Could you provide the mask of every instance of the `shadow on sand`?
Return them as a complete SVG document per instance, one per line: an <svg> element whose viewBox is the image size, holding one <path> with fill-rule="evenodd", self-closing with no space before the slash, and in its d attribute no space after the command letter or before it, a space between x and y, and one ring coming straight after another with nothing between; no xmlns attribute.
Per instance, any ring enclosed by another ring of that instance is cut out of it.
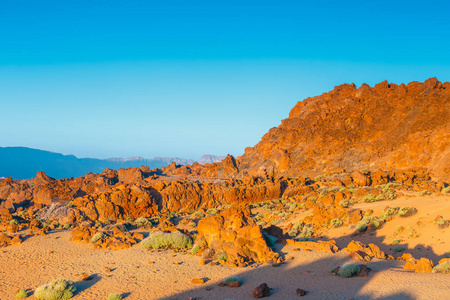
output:
<svg viewBox="0 0 450 300"><path fill-rule="evenodd" d="M402 261L376 259L366 262L352 260L346 251L339 252L335 254L327 254L315 252L308 252L301 250L295 254L295 259L301 259L301 255L308 256L307 263L294 266L293 260L288 260L277 267L268 264L253 268L249 267L236 270L236 276L242 281L242 286L238 288L220 287L217 283L205 284L199 287L164 298L168 300L183 300L192 299L201 300L212 299L216 300L225 299L254 299L252 292L255 287L264 282L271 288L270 299L300 299L296 292L297 287L307 291L305 299L346 299L365 300L374 299L411 300L417 298L407 291L407 287L402 288L401 282L393 283L398 287L391 287L392 293L378 293L386 287L380 286L372 287L365 289L366 285L377 277L379 272L388 270L399 274L394 277L398 279L405 275L413 276L412 271L404 270ZM336 267L349 262L366 265L372 269L367 277L342 278L331 274L329 270ZM347 245L349 240L365 240L363 235L359 236L347 235L335 240L341 249ZM431 247L423 247L430 258L437 262L441 257L434 253ZM282 256L287 256L287 247L277 244L275 250ZM386 254L396 257L401 256L403 252L396 253L388 250ZM382 236L371 235L372 240L383 240ZM383 248L394 248L385 244ZM407 244L401 244L406 248L408 253Z"/></svg>

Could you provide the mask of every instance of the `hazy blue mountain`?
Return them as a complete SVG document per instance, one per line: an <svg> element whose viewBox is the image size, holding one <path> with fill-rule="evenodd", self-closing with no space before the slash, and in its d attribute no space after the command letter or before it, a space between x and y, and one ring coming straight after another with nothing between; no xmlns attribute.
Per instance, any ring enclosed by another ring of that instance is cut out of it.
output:
<svg viewBox="0 0 450 300"><path fill-rule="evenodd" d="M217 162L221 162L225 157L226 156L219 156L207 154L203 155L198 161L199 164L208 164Z"/></svg>
<svg viewBox="0 0 450 300"><path fill-rule="evenodd" d="M97 173L106 168L114 169L134 167L138 167L145 165L151 168L159 168L169 165L173 160L178 164L192 164L194 160L179 158L157 157L153 159L146 159L141 157L125 158L96 159L88 158L78 158L73 155L65 155L58 153L24 147L0 147L0 177L7 177L11 176L15 179L26 179L35 177L37 171L43 171L48 175L55 178L66 178L82 176L89 172L93 172Z"/></svg>

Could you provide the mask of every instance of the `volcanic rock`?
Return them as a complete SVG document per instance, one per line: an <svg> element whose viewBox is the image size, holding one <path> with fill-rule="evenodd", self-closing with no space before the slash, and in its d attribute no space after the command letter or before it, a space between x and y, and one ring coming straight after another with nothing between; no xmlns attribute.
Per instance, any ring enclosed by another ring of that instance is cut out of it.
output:
<svg viewBox="0 0 450 300"><path fill-rule="evenodd" d="M272 251L267 245L264 239L262 229L256 225L254 221L251 217L250 209L246 206L239 206L230 208L215 216L206 217L199 222L197 228L198 234L195 242L205 241L208 247L217 253L224 252L227 254L227 264L239 264L239 262L264 262L278 259L278 254Z"/></svg>
<svg viewBox="0 0 450 300"><path fill-rule="evenodd" d="M341 168L350 170L373 169L402 169L414 167L426 167L438 175L450 174L450 130L450 82L441 83L435 78L430 78L423 83L415 82L398 85L385 82L372 88L364 84L359 89L353 84L344 84L336 87L330 92L298 102L280 126L270 129L256 146L246 149L244 155L237 159L237 167L242 176L248 174L264 176L270 172L278 176L287 175L292 177Z"/></svg>
<svg viewBox="0 0 450 300"><path fill-rule="evenodd" d="M260 285L253 290L253 294L254 298L258 298L269 297L270 295L270 288L266 285L268 284L264 283Z"/></svg>

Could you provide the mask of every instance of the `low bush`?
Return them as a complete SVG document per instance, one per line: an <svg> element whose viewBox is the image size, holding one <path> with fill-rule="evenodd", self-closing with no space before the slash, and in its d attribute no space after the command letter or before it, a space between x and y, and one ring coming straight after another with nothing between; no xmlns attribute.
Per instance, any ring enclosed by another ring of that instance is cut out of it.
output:
<svg viewBox="0 0 450 300"><path fill-rule="evenodd" d="M345 208L348 208L350 204L349 200L343 199L345 200L341 200L339 203L339 205L340 205Z"/></svg>
<svg viewBox="0 0 450 300"><path fill-rule="evenodd" d="M447 228L445 227L449 226L450 221L447 219L441 218L437 221L437 225L441 228Z"/></svg>
<svg viewBox="0 0 450 300"><path fill-rule="evenodd" d="M25 299L29 296L28 295L25 289L20 289L18 293L16 294L15 298L18 299Z"/></svg>
<svg viewBox="0 0 450 300"><path fill-rule="evenodd" d="M343 278L347 278L358 275L360 271L361 271L359 266L358 265L349 263L350 264L345 264L340 267L337 273L337 275L343 277Z"/></svg>
<svg viewBox="0 0 450 300"><path fill-rule="evenodd" d="M331 220L330 224L334 227L336 228L341 226L343 225L343 221L341 219L337 218L336 218L332 220Z"/></svg>
<svg viewBox="0 0 450 300"><path fill-rule="evenodd" d="M431 195L431 193L426 189L424 190L423 190L418 194L422 196L428 195Z"/></svg>
<svg viewBox="0 0 450 300"><path fill-rule="evenodd" d="M192 221L192 222L189 223L189 226L193 227L197 227L197 224L196 223Z"/></svg>
<svg viewBox="0 0 450 300"><path fill-rule="evenodd" d="M363 198L363 201L369 203L369 202L373 202L376 201L376 196L372 194L367 194L369 195L365 195Z"/></svg>
<svg viewBox="0 0 450 300"><path fill-rule="evenodd" d="M378 229L384 222L384 221L379 219L375 216L367 216L365 217L357 223L357 230L361 232L363 232L367 230L369 226L372 226L372 229Z"/></svg>
<svg viewBox="0 0 450 300"><path fill-rule="evenodd" d="M399 210L399 208L397 207L387 207L382 213L381 215L381 219L386 220L392 218L393 216L398 214Z"/></svg>
<svg viewBox="0 0 450 300"><path fill-rule="evenodd" d="M110 294L107 299L108 300L121 300L123 299L121 295L119 294Z"/></svg>
<svg viewBox="0 0 450 300"><path fill-rule="evenodd" d="M192 241L190 237L178 231L176 231L169 233L164 232L160 231L152 232L149 236L142 241L141 244L144 248L148 248L157 249L164 248L183 249L188 248L192 246Z"/></svg>
<svg viewBox="0 0 450 300"><path fill-rule="evenodd" d="M152 223L149 219L142 217L135 220L135 223L138 228L148 228L152 227Z"/></svg>
<svg viewBox="0 0 450 300"><path fill-rule="evenodd" d="M435 273L450 273L450 261L446 261L446 262L439 264L434 267L433 266L432 272Z"/></svg>
<svg viewBox="0 0 450 300"><path fill-rule="evenodd" d="M195 255L196 254L199 252L200 248L199 246L194 246L191 250L191 254Z"/></svg>
<svg viewBox="0 0 450 300"><path fill-rule="evenodd" d="M98 232L99 233L94 234L92 238L91 239L91 243L95 243L100 240L102 240L106 238L106 235L104 233Z"/></svg>
<svg viewBox="0 0 450 300"><path fill-rule="evenodd" d="M394 248L394 252L402 252L406 250L406 248L401 246L397 246Z"/></svg>
<svg viewBox="0 0 450 300"><path fill-rule="evenodd" d="M441 192L442 194L446 194L450 193L450 186L447 187L442 189Z"/></svg>
<svg viewBox="0 0 450 300"><path fill-rule="evenodd" d="M417 209L413 207L404 207L400 209L398 213L400 217L408 217L413 215L417 213Z"/></svg>
<svg viewBox="0 0 450 300"><path fill-rule="evenodd" d="M35 290L34 295L37 298L41 300L63 300L72 298L76 290L76 289L72 281L65 280L65 279L60 278L54 280L48 284L39 287Z"/></svg>
<svg viewBox="0 0 450 300"><path fill-rule="evenodd" d="M205 214L203 212L199 211L198 211L194 213L194 217L197 218L201 218L205 217Z"/></svg>
<svg viewBox="0 0 450 300"><path fill-rule="evenodd" d="M218 214L218 209L214 208L213 209L209 209L205 212L208 214L211 215L215 216L214 215Z"/></svg>
<svg viewBox="0 0 450 300"><path fill-rule="evenodd" d="M226 253L223 253L219 255L218 260L228 261L227 260L228 257Z"/></svg>
<svg viewBox="0 0 450 300"><path fill-rule="evenodd" d="M228 284L228 282L231 282L236 281L242 283L240 279L236 277L230 277L226 278L223 282L223 283Z"/></svg>

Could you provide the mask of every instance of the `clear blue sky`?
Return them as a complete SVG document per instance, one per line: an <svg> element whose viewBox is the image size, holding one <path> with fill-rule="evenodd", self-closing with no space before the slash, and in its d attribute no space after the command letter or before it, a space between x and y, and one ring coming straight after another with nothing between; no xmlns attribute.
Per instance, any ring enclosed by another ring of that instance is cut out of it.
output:
<svg viewBox="0 0 450 300"><path fill-rule="evenodd" d="M342 83L373 84L385 80L396 83L424 80L435 76L442 81L450 81L450 5L445 1L144 1L5 1L0 10L0 146L25 146L84 157L174 156L198 159L203 153L241 155L246 147L255 145L269 128L279 125L297 101L323 93Z"/></svg>

